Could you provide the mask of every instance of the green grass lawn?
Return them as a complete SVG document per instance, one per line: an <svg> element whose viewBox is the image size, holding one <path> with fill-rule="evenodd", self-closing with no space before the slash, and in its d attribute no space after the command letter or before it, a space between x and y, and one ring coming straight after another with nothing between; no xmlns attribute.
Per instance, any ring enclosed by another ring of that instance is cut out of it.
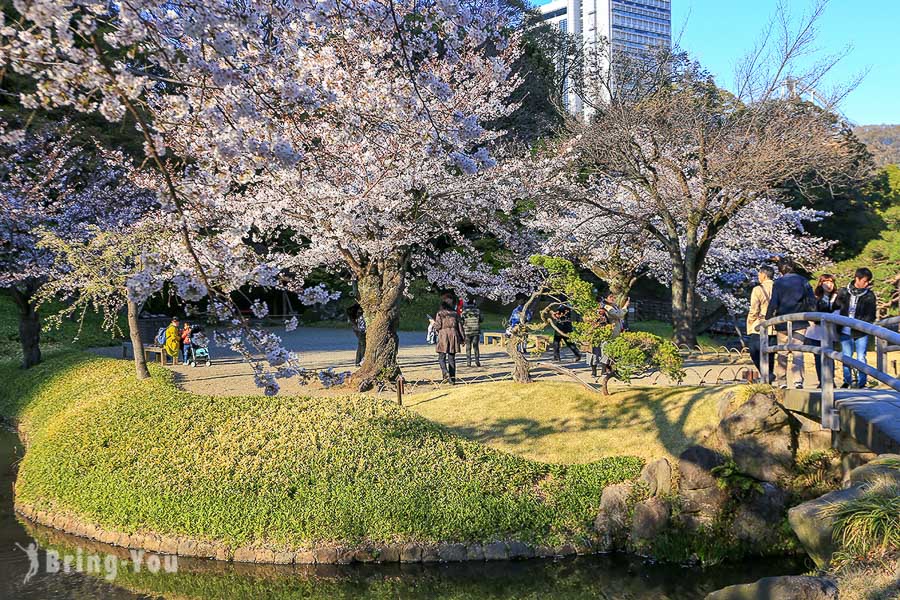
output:
<svg viewBox="0 0 900 600"><path fill-rule="evenodd" d="M407 397L403 403L414 411L462 436L526 458L555 463L584 463L618 455L634 455L648 460L662 456L676 456L689 445L698 442L717 425L717 405L732 388L633 388L604 397L588 391L577 384L565 382L537 382L530 384L499 382L440 389Z"/></svg>
<svg viewBox="0 0 900 600"><path fill-rule="evenodd" d="M649 332L665 339L672 340L674 331L671 323L650 320L650 321L629 322L629 328L634 331L638 331ZM700 334L697 339L698 343L701 347L711 348L715 348L723 344L717 338L704 334Z"/></svg>
<svg viewBox="0 0 900 600"><path fill-rule="evenodd" d="M372 397L313 398L297 397L208 397L178 391L169 372L151 364L152 380L137 382L130 363L69 352L50 357L42 364L24 373L9 360L0 366L0 377L9 384L0 388L0 414L17 419L29 445L16 481L17 498L38 508L69 512L112 529L186 535L238 545L264 541L291 549L329 541L483 541L510 538L555 545L589 535L605 485L636 477L643 461L635 457L609 457L586 464L563 466L534 461L464 438L404 408Z"/></svg>
<svg viewBox="0 0 900 600"><path fill-rule="evenodd" d="M41 352L52 352L64 349L84 349L93 347L114 345L121 340L109 332L103 331L101 327L102 319L96 313L87 313L80 333L78 321L64 320L61 328L44 328L41 334ZM18 310L10 297L0 294L0 358L21 360L22 354L18 328L19 326ZM56 310L58 306L48 305L41 314L50 314Z"/></svg>

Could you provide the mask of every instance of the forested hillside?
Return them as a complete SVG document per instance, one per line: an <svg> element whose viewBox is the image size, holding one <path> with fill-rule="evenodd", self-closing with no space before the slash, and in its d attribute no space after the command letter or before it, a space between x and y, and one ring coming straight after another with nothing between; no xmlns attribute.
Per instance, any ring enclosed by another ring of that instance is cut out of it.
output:
<svg viewBox="0 0 900 600"><path fill-rule="evenodd" d="M888 164L900 164L900 125L867 125L854 128L854 131L860 140L866 144L869 150L873 155L876 165L882 167Z"/></svg>

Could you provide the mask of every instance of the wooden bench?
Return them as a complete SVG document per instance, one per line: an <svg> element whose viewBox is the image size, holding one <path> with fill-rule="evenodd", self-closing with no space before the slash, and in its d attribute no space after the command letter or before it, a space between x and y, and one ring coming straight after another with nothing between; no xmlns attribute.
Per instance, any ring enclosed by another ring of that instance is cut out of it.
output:
<svg viewBox="0 0 900 600"><path fill-rule="evenodd" d="M151 355L155 354L159 356L159 360L160 364L165 365L166 363L166 355L165 351L162 346L156 345L144 345L144 355L145 361L149 361Z"/></svg>
<svg viewBox="0 0 900 600"><path fill-rule="evenodd" d="M502 346L505 334L496 332L483 332L483 341L484 345L501 344Z"/></svg>

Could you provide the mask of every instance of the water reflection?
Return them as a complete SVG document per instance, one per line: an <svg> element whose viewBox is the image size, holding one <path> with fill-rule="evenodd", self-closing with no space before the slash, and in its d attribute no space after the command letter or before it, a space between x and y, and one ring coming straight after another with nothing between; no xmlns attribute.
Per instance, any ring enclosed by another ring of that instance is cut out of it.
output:
<svg viewBox="0 0 900 600"><path fill-rule="evenodd" d="M11 507L16 457L22 452L15 435L5 431L0 437L0 467L2 471L2 495L0 505L0 598L34 599L55 598L130 598L262 599L303 598L312 600L351 599L379 599L526 600L530 599L693 600L726 585L752 581L764 576L803 572L803 565L796 561L757 561L700 570L648 564L638 559L621 556L582 557L562 560L538 560L498 563L467 563L434 565L262 566L225 563L209 560L178 558L176 573L136 571L127 550L89 541L16 519ZM46 573L47 550L62 555L117 556L113 582L104 580L109 571L102 567L95 574L75 573ZM35 540L41 548L39 572L25 584L23 580L31 562L15 544L25 547Z"/></svg>

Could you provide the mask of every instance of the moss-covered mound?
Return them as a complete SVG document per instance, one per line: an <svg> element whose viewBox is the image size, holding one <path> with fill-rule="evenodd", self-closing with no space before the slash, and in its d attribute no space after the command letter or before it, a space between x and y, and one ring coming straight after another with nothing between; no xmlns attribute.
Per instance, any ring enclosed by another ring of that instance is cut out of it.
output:
<svg viewBox="0 0 900 600"><path fill-rule="evenodd" d="M29 445L16 486L17 501L40 509L70 514L121 532L147 531L219 541L233 546L261 543L294 548L326 543L516 539L537 544L559 544L588 536L604 485L638 476L641 460L631 457L611 458L585 465L550 465L513 456L461 438L407 410L371 397L322 398L208 397L177 391L168 372L152 366L153 379L139 383L132 375L131 363L71 354L60 355L25 373L10 365L1 367L0 414L17 419Z"/></svg>

